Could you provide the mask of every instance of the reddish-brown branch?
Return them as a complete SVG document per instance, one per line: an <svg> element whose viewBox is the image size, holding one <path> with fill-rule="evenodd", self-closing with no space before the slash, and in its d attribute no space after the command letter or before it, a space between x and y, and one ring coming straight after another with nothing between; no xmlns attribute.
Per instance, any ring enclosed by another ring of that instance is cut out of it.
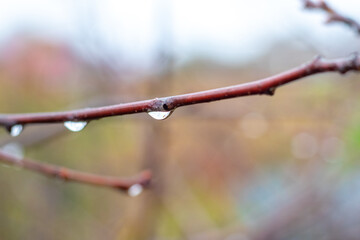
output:
<svg viewBox="0 0 360 240"><path fill-rule="evenodd" d="M10 114L0 115L0 125L9 128L16 124L54 123L68 121L89 121L94 119L98 119L106 117L152 111L171 111L178 107L220 100L244 96L255 95L260 94L273 95L276 88L293 81L312 75L323 72L338 72L343 74L351 70L356 71L360 71L360 58L358 54L354 54L350 57L327 60L317 56L313 61L274 76L252 82L227 87L192 93L153 99L95 108L91 108L62 112L41 113L27 114Z"/></svg>
<svg viewBox="0 0 360 240"><path fill-rule="evenodd" d="M337 22L342 23L348 26L353 29L358 33L356 34L360 34L360 24L351 18L342 15L329 6L325 1L321 0L317 2L314 2L310 0L304 0L304 2L305 8L310 9L319 9L324 11L328 14L328 18L326 22L326 23L330 23Z"/></svg>
<svg viewBox="0 0 360 240"><path fill-rule="evenodd" d="M40 163L26 158L19 158L6 153L0 151L0 162L5 164L12 165L36 172L45 175L58 178L64 180L73 181L81 183L113 188L126 191L132 186L136 184L139 184L143 186L147 186L150 182L151 178L151 172L146 170L142 172L138 175L130 178L126 178L112 177L99 175L77 171L66 168L44 163Z"/></svg>

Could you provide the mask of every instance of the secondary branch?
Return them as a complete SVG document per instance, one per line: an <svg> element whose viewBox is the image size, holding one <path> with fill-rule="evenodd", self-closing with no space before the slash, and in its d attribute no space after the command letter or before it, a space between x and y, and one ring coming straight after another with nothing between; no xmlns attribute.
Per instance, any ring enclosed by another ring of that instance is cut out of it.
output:
<svg viewBox="0 0 360 240"><path fill-rule="evenodd" d="M317 2L314 2L310 0L304 0L304 2L305 8L310 9L319 9L325 11L328 15L327 23L337 22L342 23L348 26L353 29L360 35L360 24L351 18L345 16L339 13L334 9L328 5L325 1L321 0Z"/></svg>

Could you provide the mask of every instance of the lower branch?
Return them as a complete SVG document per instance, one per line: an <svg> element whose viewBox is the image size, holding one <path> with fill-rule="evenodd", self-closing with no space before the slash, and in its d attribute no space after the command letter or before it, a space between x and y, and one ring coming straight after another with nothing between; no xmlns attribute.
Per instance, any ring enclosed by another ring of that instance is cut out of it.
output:
<svg viewBox="0 0 360 240"><path fill-rule="evenodd" d="M77 182L87 184L113 188L126 191L132 186L137 184L141 185L145 187L150 183L151 177L151 172L146 170L142 172L138 175L130 178L122 178L106 176L99 175L83 172L73 170L66 168L44 163L40 163L26 158L19 158L6 153L0 151L0 162L5 164L12 165L36 172L40 173L40 174L58 178L64 180Z"/></svg>

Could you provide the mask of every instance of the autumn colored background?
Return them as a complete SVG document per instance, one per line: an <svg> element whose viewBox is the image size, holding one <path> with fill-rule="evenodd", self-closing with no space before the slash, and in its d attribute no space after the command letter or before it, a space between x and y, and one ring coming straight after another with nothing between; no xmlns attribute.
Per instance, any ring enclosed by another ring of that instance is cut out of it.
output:
<svg viewBox="0 0 360 240"><path fill-rule="evenodd" d="M4 151L79 170L113 176L131 176L145 169L152 169L154 176L151 187L135 198L114 190L65 182L8 166L0 166L0 239L224 239L228 240L273 239L357 239L360 234L360 190L360 133L359 74L349 73L344 76L332 73L312 76L277 89L274 96L254 96L197 105L177 109L168 120L156 121L145 113L93 121L79 133L70 132L60 124L27 126L19 137L11 138L5 130L1 129L0 144ZM239 17L239 26L231 18L213 28L214 34L227 26L229 39L232 30L247 33L233 36L234 40L227 42L221 38L214 40L205 34L196 39L194 29L183 36L176 23L176 13L162 1L157 1L154 39L147 49L142 44L150 35L129 34L122 27L123 37L104 40L97 15L99 3L90 2L72 6L79 17L77 22L79 38L61 37L62 32L52 28L50 19L47 28L36 28L36 24L8 24L13 29L0 37L0 108L2 113L57 111L126 102L198 91L252 81L275 74L308 61L319 53L329 57L345 56L359 50L359 37L344 25L323 25L324 14L304 11L299 2L291 8L282 1L275 1L273 8L260 9L256 6L243 4L241 11L267 12L266 16L258 16L259 24L246 27L245 20ZM232 1L224 1L227 8L207 10L204 4L204 15L225 16L228 8L234 8ZM124 18L123 22L112 22L113 26L129 26L140 33L151 30ZM355 4L332 0L331 3L355 17ZM305 24L285 27L291 11L297 12L294 20ZM258 38L247 45L246 35L253 35ZM35 10L23 10L31 16L37 14ZM266 30L268 26L274 26L280 31ZM46 4L37 10L47 12ZM201 28L201 21L191 18ZM202 12L196 12L196 16L203 17Z"/></svg>

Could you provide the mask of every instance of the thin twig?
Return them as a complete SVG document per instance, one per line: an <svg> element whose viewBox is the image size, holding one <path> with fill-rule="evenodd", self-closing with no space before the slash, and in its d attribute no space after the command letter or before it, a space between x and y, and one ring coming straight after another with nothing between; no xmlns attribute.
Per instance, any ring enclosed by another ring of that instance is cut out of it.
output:
<svg viewBox="0 0 360 240"><path fill-rule="evenodd" d="M145 187L150 183L151 177L151 172L147 170L142 172L136 176L129 178L124 178L105 176L99 175L83 172L78 171L45 163L40 163L30 159L26 158L19 158L1 151L0 152L0 162L5 164L12 165L36 172L40 173L40 174L58 178L64 180L77 182L87 184L113 188L126 191L132 186L136 184L139 184Z"/></svg>
<svg viewBox="0 0 360 240"><path fill-rule="evenodd" d="M204 91L147 100L95 108L91 108L62 112L39 113L29 114L6 114L0 115L0 124L8 129L17 124L31 124L52 123L70 121L89 121L94 119L98 119L106 117L155 111L171 111L179 107L196 104L215 101L244 96L256 95L260 94L273 95L277 87L281 86L293 81L312 75L323 72L337 72L344 74L349 71L360 71L360 56L356 53L348 57L329 60L324 59L319 56L310 62L274 76L248 83L236 85Z"/></svg>
<svg viewBox="0 0 360 240"><path fill-rule="evenodd" d="M303 0L305 8L310 9L319 9L324 11L328 14L328 18L326 22L326 23L330 23L337 22L342 23L350 27L360 35L360 24L351 18L344 16L338 12L328 5L325 1L321 0L317 2L314 2L310 0Z"/></svg>

